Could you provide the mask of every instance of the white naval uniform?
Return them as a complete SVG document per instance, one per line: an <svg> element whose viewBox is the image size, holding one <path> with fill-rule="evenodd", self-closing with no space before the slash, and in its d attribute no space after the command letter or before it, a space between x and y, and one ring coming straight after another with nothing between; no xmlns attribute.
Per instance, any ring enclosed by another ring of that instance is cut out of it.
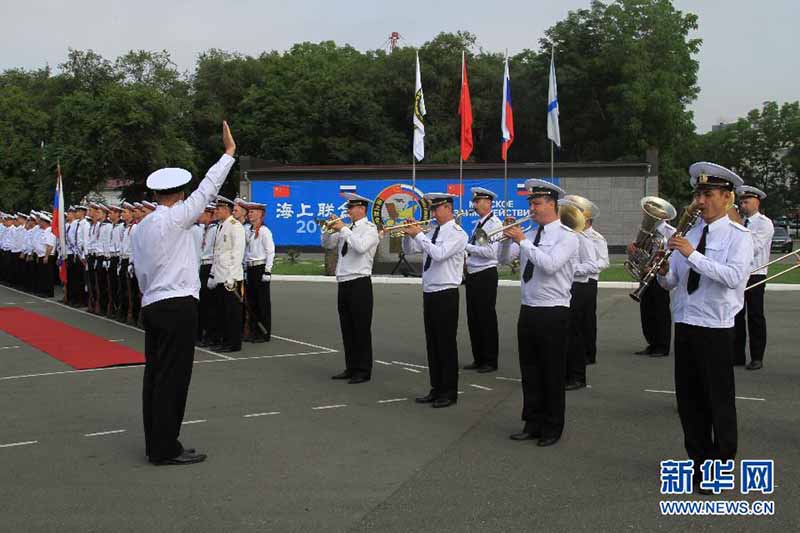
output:
<svg viewBox="0 0 800 533"><path fill-rule="evenodd" d="M212 263L211 277L220 285L226 283L230 285L243 279L243 265L246 242L245 228L231 215L226 220L221 222L215 239L213 265Z"/></svg>
<svg viewBox="0 0 800 533"><path fill-rule="evenodd" d="M597 271L593 273L589 273L589 279L597 281L599 278L599 273L608 268L610 265L608 246L607 242L604 236L598 232L592 226L582 233L589 238L594 248L594 259L597 267Z"/></svg>
<svg viewBox="0 0 800 533"><path fill-rule="evenodd" d="M485 245L474 244L475 232L474 230L465 248L467 254L466 267L468 274L474 274L490 268L496 268L498 264L498 251L501 244L497 242L490 242ZM500 220L490 211L487 215L481 218L476 225L476 231L478 226L488 233L490 233L502 227ZM497 240L500 234L497 234L492 237L493 241Z"/></svg>
<svg viewBox="0 0 800 533"><path fill-rule="evenodd" d="M774 234L774 226L772 221L762 213L758 212L751 216L744 218L743 225L750 230L753 242L753 260L751 263L751 271L769 262L772 238ZM766 275L769 268L762 268L752 273L756 275Z"/></svg>
<svg viewBox="0 0 800 533"><path fill-rule="evenodd" d="M418 233L413 239L407 236L403 238L403 247L406 254L423 252L422 265L423 263L422 281L424 293L429 293L456 288L460 285L463 275L464 254L468 238L466 234L460 226L452 220L441 226L434 226L430 235L435 235L438 227L439 232L436 239L436 243L432 243L433 237L429 237L423 232ZM429 258L431 259L429 268L425 271L424 266Z"/></svg>
<svg viewBox="0 0 800 533"><path fill-rule="evenodd" d="M337 233L321 233L322 246L326 249L337 249L339 253L336 268L336 277L338 282L344 282L363 277L368 277L372 275L374 257L380 241L376 226L365 217L350 225L346 225ZM347 243L347 253L342 256L342 247Z"/></svg>

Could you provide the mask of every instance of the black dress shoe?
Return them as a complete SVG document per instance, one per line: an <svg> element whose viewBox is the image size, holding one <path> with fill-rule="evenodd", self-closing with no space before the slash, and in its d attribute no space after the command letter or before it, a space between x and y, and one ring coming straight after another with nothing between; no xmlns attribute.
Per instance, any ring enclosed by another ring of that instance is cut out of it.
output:
<svg viewBox="0 0 800 533"><path fill-rule="evenodd" d="M461 367L465 370L476 370L480 368L482 366L477 363L472 363Z"/></svg>
<svg viewBox="0 0 800 533"><path fill-rule="evenodd" d="M438 398L432 402L432 408L443 408L448 407L457 403L457 398Z"/></svg>
<svg viewBox="0 0 800 533"><path fill-rule="evenodd" d="M415 402L418 403L422 404L426 404L435 402L437 398L433 393L429 393L428 395L420 397L415 398Z"/></svg>
<svg viewBox="0 0 800 533"><path fill-rule="evenodd" d="M510 435L510 439L515 441L532 440L540 438L539 434L535 432L529 432L524 430L520 432Z"/></svg>
<svg viewBox="0 0 800 533"><path fill-rule="evenodd" d="M746 369L749 370L756 370L760 369L764 366L763 365L762 361L758 360L751 360L751 362L747 364Z"/></svg>
<svg viewBox="0 0 800 533"><path fill-rule="evenodd" d="M669 351L667 350L659 349L655 349L649 356L653 358L665 357L669 356Z"/></svg>
<svg viewBox="0 0 800 533"><path fill-rule="evenodd" d="M481 365L477 370L478 373L489 373L497 371L497 367L490 365Z"/></svg>
<svg viewBox="0 0 800 533"><path fill-rule="evenodd" d="M585 382L580 382L576 381L574 382L566 383L565 390L570 391L579 389L587 387Z"/></svg>
<svg viewBox="0 0 800 533"><path fill-rule="evenodd" d="M353 376L348 380L348 384L358 384L370 381L371 378L366 376Z"/></svg>
<svg viewBox="0 0 800 533"><path fill-rule="evenodd" d="M241 347L224 346L215 351L219 353L228 353L237 352L241 351Z"/></svg>
<svg viewBox="0 0 800 533"><path fill-rule="evenodd" d="M151 461L151 463L157 466L174 465L187 465L202 462L207 458L206 454L191 453L187 450L184 450L181 454L173 458Z"/></svg>
<svg viewBox="0 0 800 533"><path fill-rule="evenodd" d="M637 355L650 355L654 351L652 347L648 345L645 349L635 352L633 352Z"/></svg>
<svg viewBox="0 0 800 533"><path fill-rule="evenodd" d="M544 437L539 439L537 443L537 446L541 447L545 447L550 446L556 443L560 440L560 436L556 437Z"/></svg>
<svg viewBox="0 0 800 533"><path fill-rule="evenodd" d="M350 371L346 370L342 372L331 377L331 379L337 380L348 379L348 380L352 378L352 375Z"/></svg>

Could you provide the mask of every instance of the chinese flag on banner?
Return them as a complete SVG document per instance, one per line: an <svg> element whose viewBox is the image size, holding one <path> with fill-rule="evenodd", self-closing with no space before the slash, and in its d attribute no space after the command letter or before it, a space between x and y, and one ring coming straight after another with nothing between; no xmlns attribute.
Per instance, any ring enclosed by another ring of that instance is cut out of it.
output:
<svg viewBox="0 0 800 533"><path fill-rule="evenodd" d="M458 183L447 184L447 193L450 194L461 196L463 193L463 185L459 185Z"/></svg>
<svg viewBox="0 0 800 533"><path fill-rule="evenodd" d="M274 185L273 188L273 198L290 198L290 187L287 185Z"/></svg>
<svg viewBox="0 0 800 533"><path fill-rule="evenodd" d="M462 80L460 101L459 108L459 114L461 117L461 133L460 137L461 147L461 157L462 161L466 161L469 157L473 149L472 125L473 119L466 67L464 52L462 52Z"/></svg>

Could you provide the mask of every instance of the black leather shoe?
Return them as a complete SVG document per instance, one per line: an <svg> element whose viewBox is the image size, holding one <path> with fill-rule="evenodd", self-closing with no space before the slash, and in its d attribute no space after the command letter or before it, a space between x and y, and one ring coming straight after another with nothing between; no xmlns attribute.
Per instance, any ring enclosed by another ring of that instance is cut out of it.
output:
<svg viewBox="0 0 800 533"><path fill-rule="evenodd" d="M586 387L586 383L582 382L575 381L575 382L566 383L565 390L569 391L581 389Z"/></svg>
<svg viewBox="0 0 800 533"><path fill-rule="evenodd" d="M348 379L348 380L352 378L352 373L346 370L342 372L331 377L331 379L337 380Z"/></svg>
<svg viewBox="0 0 800 533"><path fill-rule="evenodd" d="M637 355L650 355L654 351L652 347L648 345L645 349L635 352L633 352Z"/></svg>
<svg viewBox="0 0 800 533"><path fill-rule="evenodd" d="M422 404L426 404L435 402L437 398L433 393L429 393L428 395L420 397L415 398L415 402L418 403Z"/></svg>
<svg viewBox="0 0 800 533"><path fill-rule="evenodd" d="M537 446L541 447L545 447L553 445L559 441L561 437L543 437L543 438L538 439Z"/></svg>
<svg viewBox="0 0 800 533"><path fill-rule="evenodd" d="M497 367L489 365L481 365L477 370L477 372L482 374L487 373L489 373L497 371Z"/></svg>
<svg viewBox="0 0 800 533"><path fill-rule="evenodd" d="M763 365L762 361L758 360L751 360L751 362L746 365L746 369L749 370L756 370L760 369L764 366Z"/></svg>
<svg viewBox="0 0 800 533"><path fill-rule="evenodd" d="M669 352L667 351L662 350L658 349L660 350L654 350L649 356L653 358L665 357L669 356Z"/></svg>
<svg viewBox="0 0 800 533"><path fill-rule="evenodd" d="M181 454L176 457L172 458L154 461L150 461L156 466L175 465L184 465L193 464L205 461L208 456L205 454L191 453L186 450L184 450Z"/></svg>
<svg viewBox="0 0 800 533"><path fill-rule="evenodd" d="M524 431L510 435L509 439L517 441L532 440L540 438L541 437L537 433Z"/></svg>
<svg viewBox="0 0 800 533"><path fill-rule="evenodd" d="M241 347L224 346L215 351L219 353L228 353L237 352L241 351Z"/></svg>
<svg viewBox="0 0 800 533"><path fill-rule="evenodd" d="M477 363L472 363L461 367L465 370L476 370L480 368L482 366Z"/></svg>
<svg viewBox="0 0 800 533"><path fill-rule="evenodd" d="M457 403L457 398L438 398L432 402L432 408L443 408L448 407Z"/></svg>
<svg viewBox="0 0 800 533"><path fill-rule="evenodd" d="M370 377L364 376L353 376L348 380L348 384L358 384L370 381Z"/></svg>

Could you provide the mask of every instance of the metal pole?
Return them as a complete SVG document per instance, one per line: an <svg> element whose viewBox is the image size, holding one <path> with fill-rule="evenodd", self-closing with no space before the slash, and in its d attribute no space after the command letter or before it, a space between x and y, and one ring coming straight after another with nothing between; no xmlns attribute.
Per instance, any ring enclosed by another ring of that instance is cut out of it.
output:
<svg viewBox="0 0 800 533"><path fill-rule="evenodd" d="M550 172L551 182L554 178L554 143L551 139L550 154Z"/></svg>
<svg viewBox="0 0 800 533"><path fill-rule="evenodd" d="M508 188L507 184L508 180L508 176L507 157L504 160L504 197L503 214L503 218L506 219L506 213L508 202L508 196L507 192Z"/></svg>

